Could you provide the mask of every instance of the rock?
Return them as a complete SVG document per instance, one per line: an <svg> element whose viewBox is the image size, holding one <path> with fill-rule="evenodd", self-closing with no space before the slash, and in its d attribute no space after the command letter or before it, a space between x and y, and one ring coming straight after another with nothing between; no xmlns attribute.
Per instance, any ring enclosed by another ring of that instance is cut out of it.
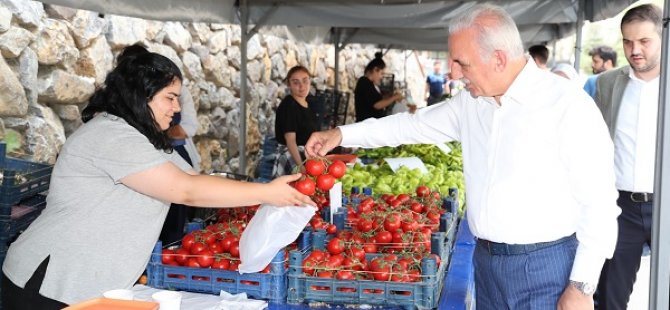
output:
<svg viewBox="0 0 670 310"><path fill-rule="evenodd" d="M177 22L166 22L164 25L163 30L165 33L164 43L168 45L174 49L177 53L181 53L187 50L192 44L192 38L190 33L185 29L181 23Z"/></svg>
<svg viewBox="0 0 670 310"><path fill-rule="evenodd" d="M147 48L150 52L154 52L164 56L168 58L175 63L180 70L184 73L184 66L180 58L174 49L169 46L161 44L152 44L147 44Z"/></svg>
<svg viewBox="0 0 670 310"><path fill-rule="evenodd" d="M44 23L44 27L35 40L32 46L38 57L39 63L43 65L54 65L59 64L63 68L71 68L79 57L79 52L71 35L67 24L63 21L51 19L46 19Z"/></svg>
<svg viewBox="0 0 670 310"><path fill-rule="evenodd" d="M273 55L280 52L280 50L284 49L284 40L282 40L274 36L266 36L265 39L267 50L268 55Z"/></svg>
<svg viewBox="0 0 670 310"><path fill-rule="evenodd" d="M17 27L11 27L9 30L1 34L0 35L0 50L4 58L13 58L18 57L25 48L35 39L35 35L34 35L29 31L23 28Z"/></svg>
<svg viewBox="0 0 670 310"><path fill-rule="evenodd" d="M201 44L203 44L207 43L209 39L213 34L208 24L204 23L198 23L190 23L188 30L191 34L193 38L198 40Z"/></svg>
<svg viewBox="0 0 670 310"><path fill-rule="evenodd" d="M87 47L103 33L107 24L106 20L98 16L98 13L82 10L78 10L71 23L71 31L78 48L82 49Z"/></svg>
<svg viewBox="0 0 670 310"><path fill-rule="evenodd" d="M36 53L31 48L25 48L19 57L19 79L24 89L27 100L29 105L37 104L38 92L37 78L39 65Z"/></svg>
<svg viewBox="0 0 670 310"><path fill-rule="evenodd" d="M189 51L185 51L183 54L182 59L184 66L184 72L188 78L194 80L199 79L203 79L204 75L200 60L200 58L195 54Z"/></svg>
<svg viewBox="0 0 670 310"><path fill-rule="evenodd" d="M44 8L42 3L37 1L15 0L0 0L0 4L6 7L14 16L19 23L19 24L28 28L31 30L39 29L41 19L45 13Z"/></svg>
<svg viewBox="0 0 670 310"><path fill-rule="evenodd" d="M60 120L57 116L50 108L39 105L31 106L31 113L28 117L29 128L26 132L26 139L28 151L32 154L32 160L39 162L47 162L51 164L55 163L58 152L66 140L63 126Z"/></svg>
<svg viewBox="0 0 670 310"><path fill-rule="evenodd" d="M70 105L54 104L50 105L50 106L62 120L75 121L81 118L80 110L78 105Z"/></svg>
<svg viewBox="0 0 670 310"><path fill-rule="evenodd" d="M115 50L123 48L145 40L147 33L147 23L145 20L136 18L112 15L108 15L106 18L108 19L108 26L105 35L111 47Z"/></svg>
<svg viewBox="0 0 670 310"><path fill-rule="evenodd" d="M270 67L271 71L271 79L276 80L283 80L287 74L287 70L285 60L282 56L281 54L273 54L271 58L271 63Z"/></svg>
<svg viewBox="0 0 670 310"><path fill-rule="evenodd" d="M95 79L95 85L101 85L103 84L107 74L112 70L114 62L114 57L108 44L104 37L95 38L88 48L81 50L81 55L76 64L75 68L75 72L79 75L90 77Z"/></svg>
<svg viewBox="0 0 670 310"><path fill-rule="evenodd" d="M48 103L71 104L77 104L86 102L93 93L95 89L94 82L92 78L81 77L65 71L57 69L46 73L40 73L38 80L39 100Z"/></svg>
<svg viewBox="0 0 670 310"><path fill-rule="evenodd" d="M228 41L228 33L224 31L217 31L210 37L209 38L207 42L207 46L212 54L215 54L220 52L230 45Z"/></svg>
<svg viewBox="0 0 670 310"><path fill-rule="evenodd" d="M260 43L258 36L259 35L254 35L248 40L247 47L247 60L259 59L263 56L264 50Z"/></svg>
<svg viewBox="0 0 670 310"><path fill-rule="evenodd" d="M12 14L8 9L2 6L0 6L0 33L6 32L6 31L10 29L11 26Z"/></svg>
<svg viewBox="0 0 670 310"><path fill-rule="evenodd" d="M28 109L28 102L25 94L24 89L16 75L7 64L4 58L0 58L0 116L26 116Z"/></svg>
<svg viewBox="0 0 670 310"><path fill-rule="evenodd" d="M79 10L67 7L51 4L45 4L44 9L46 13L50 18L68 20L72 20L76 14Z"/></svg>
<svg viewBox="0 0 670 310"><path fill-rule="evenodd" d="M263 63L258 61L259 60L251 60L247 65L248 71L247 69L248 76L252 83L259 82L261 81L261 78L265 70L264 64Z"/></svg>
<svg viewBox="0 0 670 310"><path fill-rule="evenodd" d="M240 63L241 55L239 46L233 45L226 48L226 53L228 61L235 69L240 70L241 62Z"/></svg>
<svg viewBox="0 0 670 310"><path fill-rule="evenodd" d="M204 59L202 63L203 70L205 75L206 79L213 81L217 86L224 87L231 87L231 80L230 71L228 64L228 60L225 55L221 52L214 55L207 55Z"/></svg>
<svg viewBox="0 0 670 310"><path fill-rule="evenodd" d="M146 27L146 40L151 41L158 43L163 43L164 38L165 34L163 30L164 28L164 22L160 21L151 20L147 20Z"/></svg>

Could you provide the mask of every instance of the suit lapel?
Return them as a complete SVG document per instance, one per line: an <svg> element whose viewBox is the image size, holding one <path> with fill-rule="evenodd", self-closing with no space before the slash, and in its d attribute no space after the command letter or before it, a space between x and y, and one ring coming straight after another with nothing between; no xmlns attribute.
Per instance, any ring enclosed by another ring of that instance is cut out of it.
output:
<svg viewBox="0 0 670 310"><path fill-rule="evenodd" d="M610 119L612 120L610 128L610 132L613 139L614 137L615 131L620 108L623 96L629 80L629 67L625 67L616 77L613 88L612 100L612 104L610 112Z"/></svg>

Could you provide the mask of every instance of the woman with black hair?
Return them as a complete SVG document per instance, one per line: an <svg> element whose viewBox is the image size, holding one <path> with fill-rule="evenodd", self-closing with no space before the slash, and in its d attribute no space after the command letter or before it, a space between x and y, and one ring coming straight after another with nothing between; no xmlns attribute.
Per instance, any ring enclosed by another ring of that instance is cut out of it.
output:
<svg viewBox="0 0 670 310"><path fill-rule="evenodd" d="M386 116L384 109L395 102L403 99L403 94L397 93L386 98L383 97L378 86L381 83L386 65L382 58L383 54L381 52L377 52L374 59L369 62L365 68L364 75L357 82L355 89L355 98L356 122L362 121L368 118L380 118Z"/></svg>
<svg viewBox="0 0 670 310"><path fill-rule="evenodd" d="M67 305L100 296L107 290L132 287L145 268L160 232L171 202L191 205L223 208L267 203L280 206L314 204L310 199L287 184L298 179L299 175L281 177L268 184L239 182L214 176L199 175L176 153L166 132L175 112L180 111L179 100L182 76L175 64L165 57L154 53L146 53L124 59L107 76L104 87L96 91L82 113L83 125L67 139L54 166L46 209L10 247L3 265L2 304L3 309L60 309Z"/></svg>

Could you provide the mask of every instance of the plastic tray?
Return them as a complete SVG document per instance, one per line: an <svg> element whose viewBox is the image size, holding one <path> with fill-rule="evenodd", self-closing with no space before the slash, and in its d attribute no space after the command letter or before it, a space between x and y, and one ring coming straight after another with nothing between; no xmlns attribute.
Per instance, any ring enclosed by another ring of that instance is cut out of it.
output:
<svg viewBox="0 0 670 310"><path fill-rule="evenodd" d="M230 294L246 293L252 298L263 299L282 304L286 302L287 290L287 279L286 256L283 250L277 253L270 264L270 272L265 274L261 273L241 274L235 271L221 270L205 268L195 268L179 266L170 266L162 264L161 259L162 243L158 242L155 247L150 261L147 267L148 286L156 288L215 294L219 294L222 289ZM311 232L306 230L302 232L298 240L299 248L305 250L311 243Z"/></svg>
<svg viewBox="0 0 670 310"><path fill-rule="evenodd" d="M18 203L23 199L48 190L53 166L48 164L36 163L19 159L12 158L5 155L6 145L0 142L0 169L3 175L0 185L0 216L10 216L12 206Z"/></svg>
<svg viewBox="0 0 670 310"><path fill-rule="evenodd" d="M69 306L63 310L159 310L159 304L154 302L139 301L119 300L103 298L98 298L90 300L75 305Z"/></svg>

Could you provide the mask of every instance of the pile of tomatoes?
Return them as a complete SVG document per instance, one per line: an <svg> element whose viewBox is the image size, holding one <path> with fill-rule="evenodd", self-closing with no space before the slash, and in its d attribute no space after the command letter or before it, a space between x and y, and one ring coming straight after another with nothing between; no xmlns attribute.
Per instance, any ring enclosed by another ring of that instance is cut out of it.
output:
<svg viewBox="0 0 670 310"><path fill-rule="evenodd" d="M206 268L237 271L241 262L239 256L239 240L250 219L253 217L259 206L221 209L218 213L218 219L216 223L209 225L204 229L191 232L182 237L181 247L171 247L162 250L162 263L171 266L183 266L197 268ZM261 273L270 273L270 264L261 271ZM288 248L295 248L295 243Z"/></svg>
<svg viewBox="0 0 670 310"><path fill-rule="evenodd" d="M298 191L313 198L316 196L322 196L326 193L333 187L337 180L341 178L346 172L346 164L340 160L335 160L331 162L326 159L320 158L313 158L305 161L303 165L302 177L297 181L293 185Z"/></svg>
<svg viewBox="0 0 670 310"><path fill-rule="evenodd" d="M309 276L342 280L358 279L401 282L421 282L421 260L428 257L435 259L438 267L441 261L440 255L430 254L432 233L438 231L441 214L446 212L441 206L442 202L439 192L431 193L426 186L419 186L414 197L408 194L390 195L382 195L378 198L361 196L351 199L360 203L346 205L348 212L347 217L350 230L341 231L328 241L324 250L313 250L302 262L303 272ZM375 258L367 261L366 253L375 253Z"/></svg>

